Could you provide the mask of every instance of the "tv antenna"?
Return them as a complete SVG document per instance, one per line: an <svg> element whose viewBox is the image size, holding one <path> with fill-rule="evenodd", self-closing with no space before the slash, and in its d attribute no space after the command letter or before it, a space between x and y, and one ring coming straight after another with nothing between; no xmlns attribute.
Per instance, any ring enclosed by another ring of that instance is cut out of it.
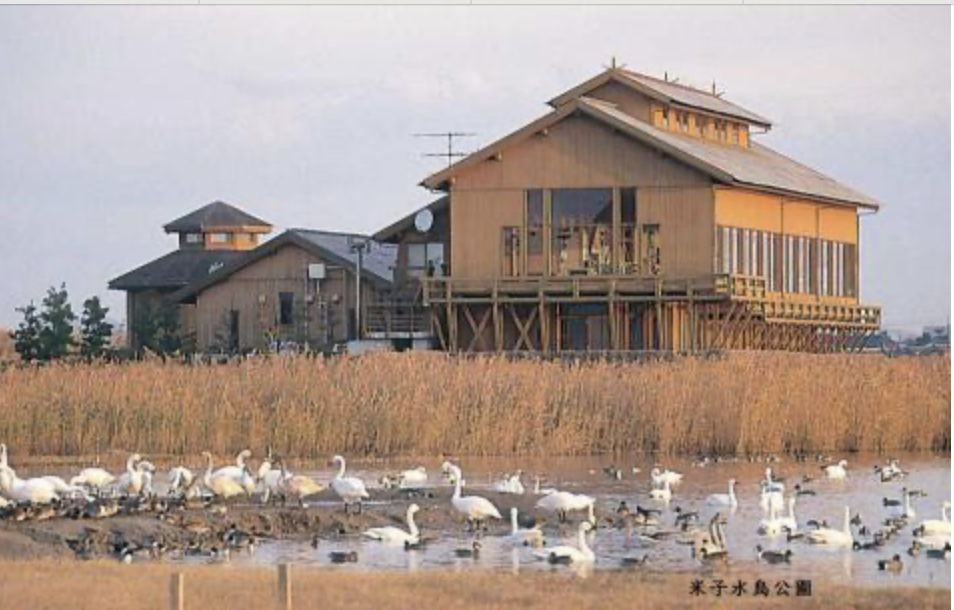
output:
<svg viewBox="0 0 954 610"><path fill-rule="evenodd" d="M413 134L414 137L437 138L446 139L446 150L442 152L422 153L422 157L438 157L446 159L448 167L453 164L455 159L462 158L470 153L455 150L455 139L477 136L477 133L465 132L451 132L421 133Z"/></svg>

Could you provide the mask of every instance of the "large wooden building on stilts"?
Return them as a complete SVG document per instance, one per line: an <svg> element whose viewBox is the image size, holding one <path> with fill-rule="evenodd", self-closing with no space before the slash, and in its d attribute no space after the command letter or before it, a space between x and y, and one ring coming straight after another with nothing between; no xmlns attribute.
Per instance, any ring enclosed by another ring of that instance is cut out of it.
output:
<svg viewBox="0 0 954 610"><path fill-rule="evenodd" d="M538 352L656 350L687 352L715 349L756 349L825 352L859 349L880 324L880 309L860 303L859 218L879 208L877 201L753 141L772 126L769 120L726 100L722 95L613 67L550 101L550 113L422 181L443 197L376 234L376 240L398 244L395 292L413 301L401 319L407 332L429 332L437 346L451 352L516 351ZM386 311L368 317L371 336L392 331L396 322Z"/></svg>

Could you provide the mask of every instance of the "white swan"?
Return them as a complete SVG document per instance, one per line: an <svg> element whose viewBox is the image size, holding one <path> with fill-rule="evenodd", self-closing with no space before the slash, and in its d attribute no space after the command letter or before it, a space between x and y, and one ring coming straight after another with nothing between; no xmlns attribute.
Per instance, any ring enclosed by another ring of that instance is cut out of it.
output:
<svg viewBox="0 0 954 610"><path fill-rule="evenodd" d="M738 503L735 491L736 481L734 478L729 480L728 485L728 494L713 494L709 496L707 500L710 505L719 505L733 507L737 507Z"/></svg>
<svg viewBox="0 0 954 610"><path fill-rule="evenodd" d="M906 490L902 492L903 498L903 507L898 516L902 517L906 519L913 519L917 516L915 511L911 503L911 496Z"/></svg>
<svg viewBox="0 0 954 610"><path fill-rule="evenodd" d="M683 474L673 471L668 470L662 471L657 467L653 467L650 474L653 487L657 488L661 488L665 482L668 482L670 486L675 487L681 483L683 478Z"/></svg>
<svg viewBox="0 0 954 610"><path fill-rule="evenodd" d="M509 537L510 542L516 546L529 546L538 547L543 545L544 541L544 536L542 531L539 527L527 528L520 528L518 521L518 508L512 507L510 512L511 516L511 533Z"/></svg>
<svg viewBox="0 0 954 610"><path fill-rule="evenodd" d="M843 528L839 530L831 528L821 528L807 532L806 537L808 542L825 546L836 547L852 547L854 541L850 526L850 512L849 507L845 507Z"/></svg>
<svg viewBox="0 0 954 610"><path fill-rule="evenodd" d="M542 549L534 552L534 556L539 559L548 561L551 563L591 563L595 561L595 554L589 547L586 541L586 533L590 531L593 526L587 521L580 523L578 534L578 546L576 547L565 545Z"/></svg>
<svg viewBox="0 0 954 610"><path fill-rule="evenodd" d="M229 499L246 493L246 490L231 476L217 472L213 473L213 458L211 453L206 451L202 454L207 460L207 468L203 478L203 483L207 490L215 496L225 499Z"/></svg>
<svg viewBox="0 0 954 610"><path fill-rule="evenodd" d="M76 486L84 486L98 492L111 485L116 481L116 477L101 467L91 467L82 470L79 474L70 480L70 484Z"/></svg>
<svg viewBox="0 0 954 610"><path fill-rule="evenodd" d="M796 497L793 495L788 498L788 516L778 517L782 527L790 533L796 533L798 529L798 525L795 513L795 509Z"/></svg>
<svg viewBox="0 0 954 610"><path fill-rule="evenodd" d="M496 492L504 494L523 495L525 492L525 488L521 481L522 471L518 470L516 474L512 475L505 475L501 480L494 484L493 488Z"/></svg>
<svg viewBox="0 0 954 610"><path fill-rule="evenodd" d="M304 498L308 496L317 494L325 490L325 486L313 480L312 478L305 475L293 475L287 471L283 462L281 462L275 492L282 495L290 495L296 497L303 508L304 506ZM268 489L265 493L270 495Z"/></svg>
<svg viewBox="0 0 954 610"><path fill-rule="evenodd" d="M294 476L284 468L283 464L279 469L271 468L266 472L259 471L261 474L258 481L262 489L262 493L261 500L263 504L267 504L273 495L282 493L286 481Z"/></svg>
<svg viewBox="0 0 954 610"><path fill-rule="evenodd" d="M672 492L669 479L664 479L661 488L657 488L651 489L649 494L650 498L654 500L668 503L672 498Z"/></svg>
<svg viewBox="0 0 954 610"><path fill-rule="evenodd" d="M399 474L399 489L414 490L419 489L427 484L428 479L426 470L422 465L416 468L405 470Z"/></svg>
<svg viewBox="0 0 954 610"><path fill-rule="evenodd" d="M239 452L236 457L235 465L224 466L213 472L213 478L228 476L240 483L245 474L247 469L247 460L252 454L250 450L246 449Z"/></svg>
<svg viewBox="0 0 954 610"><path fill-rule="evenodd" d="M35 504L48 504L60 498L52 484L42 478L20 479L12 468L5 466L0 468L0 489L7 498L16 502L27 502Z"/></svg>
<svg viewBox="0 0 954 610"><path fill-rule="evenodd" d="M937 519L923 520L918 527L922 536L929 536L939 534L951 535L951 526L950 515L951 505L950 501L944 501L942 505L942 519Z"/></svg>
<svg viewBox="0 0 954 610"><path fill-rule="evenodd" d="M170 469L167 476L167 481L171 490L175 491L188 489L192 485L195 480L194 472L187 468L182 466L178 466Z"/></svg>
<svg viewBox="0 0 954 610"><path fill-rule="evenodd" d="M502 516L494 504L485 498L477 496L471 496L461 497L463 479L461 469L449 462L444 462L441 469L453 475L455 482L455 489L451 500L453 506L457 512L465 516L471 526L484 522L487 518L502 519Z"/></svg>
<svg viewBox="0 0 954 610"><path fill-rule="evenodd" d="M782 535L784 526L782 519L778 517L776 507L771 507L768 517L764 517L760 522L757 531L761 535L772 537Z"/></svg>
<svg viewBox="0 0 954 610"><path fill-rule="evenodd" d="M848 462L843 459L836 464L826 466L822 468L825 475L828 479L838 480L842 480L846 478L848 474L847 466Z"/></svg>
<svg viewBox="0 0 954 610"><path fill-rule="evenodd" d="M142 457L137 452L128 457L126 465L126 471L120 477L117 483L118 490L122 493L133 496L138 496L143 492L146 486L146 469L139 466L142 461Z"/></svg>
<svg viewBox="0 0 954 610"><path fill-rule="evenodd" d="M572 511L589 510L591 516L595 502L595 498L586 495L573 493L564 491L555 491L545 495L536 502L535 506L537 509L557 514L561 522L566 521L567 513Z"/></svg>
<svg viewBox="0 0 954 610"><path fill-rule="evenodd" d="M273 455L271 446L267 447L266 455L256 472L256 478L261 481L268 473L274 470L273 465Z"/></svg>
<svg viewBox="0 0 954 610"><path fill-rule="evenodd" d="M775 480L773 471L771 467L767 467L765 473L765 479L761 484L761 490L766 493L771 492L776 492L784 494L785 488L784 484Z"/></svg>
<svg viewBox="0 0 954 610"><path fill-rule="evenodd" d="M345 512L348 512L350 503L357 503L359 513L362 507L362 500L369 498L369 494L363 482L358 477L345 477L346 465L345 460L341 455L336 455L333 459L334 463L339 465L339 471L335 477L331 482L331 486L334 491L344 502Z"/></svg>
<svg viewBox="0 0 954 610"><path fill-rule="evenodd" d="M936 534L924 535L916 537L914 540L915 545L922 548L935 549L942 549L951 544L951 534L938 533Z"/></svg>
<svg viewBox="0 0 954 610"><path fill-rule="evenodd" d="M766 513L773 511L777 513L782 511L785 506L785 502L783 492L777 491L767 491L764 487L760 494L760 506L763 512Z"/></svg>
<svg viewBox="0 0 954 610"><path fill-rule="evenodd" d="M58 476L50 475L38 477L38 478L45 481L51 485L59 496L80 496L88 500L90 499L85 490L81 487L77 485L68 484L65 480Z"/></svg>
<svg viewBox="0 0 954 610"><path fill-rule="evenodd" d="M406 518L408 527L408 531L392 526L371 528L363 532L363 536L376 540L392 544L416 545L420 541L419 530L414 520L414 516L419 510L418 504L412 504L407 508Z"/></svg>

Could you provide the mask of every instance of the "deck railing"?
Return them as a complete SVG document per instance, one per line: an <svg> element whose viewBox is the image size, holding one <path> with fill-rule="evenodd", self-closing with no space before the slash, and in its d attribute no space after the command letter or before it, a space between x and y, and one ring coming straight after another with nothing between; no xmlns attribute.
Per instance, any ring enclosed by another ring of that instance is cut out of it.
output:
<svg viewBox="0 0 954 610"><path fill-rule="evenodd" d="M430 332L430 323L427 310L422 304L410 302L379 302L366 305L363 323L363 333L365 337L384 338L422 336Z"/></svg>

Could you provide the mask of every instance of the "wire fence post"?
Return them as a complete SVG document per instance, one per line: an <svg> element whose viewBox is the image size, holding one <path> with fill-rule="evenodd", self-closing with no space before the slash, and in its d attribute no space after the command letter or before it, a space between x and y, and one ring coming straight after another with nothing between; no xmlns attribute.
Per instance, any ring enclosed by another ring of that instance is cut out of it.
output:
<svg viewBox="0 0 954 610"><path fill-rule="evenodd" d="M184 575L182 572L178 572L172 575L170 583L170 606L171 610L184 610L185 606Z"/></svg>
<svg viewBox="0 0 954 610"><path fill-rule="evenodd" d="M278 594L280 606L283 610L292 610L293 606L292 591L292 572L290 564L279 564L278 569Z"/></svg>

